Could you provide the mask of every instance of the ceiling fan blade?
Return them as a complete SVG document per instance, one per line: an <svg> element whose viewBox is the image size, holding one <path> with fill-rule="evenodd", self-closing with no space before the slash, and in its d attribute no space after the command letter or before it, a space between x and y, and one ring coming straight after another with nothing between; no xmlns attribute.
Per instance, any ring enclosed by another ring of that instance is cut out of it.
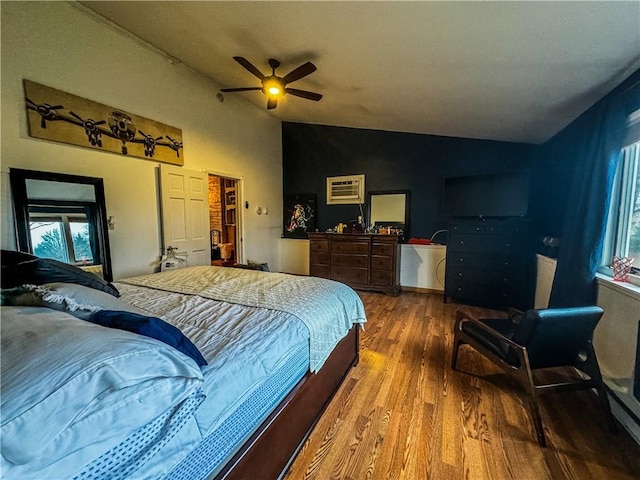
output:
<svg viewBox="0 0 640 480"><path fill-rule="evenodd" d="M306 62L306 63L298 67L286 75L282 80L286 83L290 83L300 79L316 71L317 69L315 65L310 62Z"/></svg>
<svg viewBox="0 0 640 480"><path fill-rule="evenodd" d="M324 95L308 91L290 88L286 88L285 91L289 94L310 100L319 101Z"/></svg>
<svg viewBox="0 0 640 480"><path fill-rule="evenodd" d="M247 91L262 90L262 87L241 87L239 88L229 88L219 90L222 92L236 92Z"/></svg>
<svg viewBox="0 0 640 480"><path fill-rule="evenodd" d="M252 64L246 59L244 57L234 56L233 58L241 65L255 76L261 80L265 78L265 75L264 75Z"/></svg>
<svg viewBox="0 0 640 480"><path fill-rule="evenodd" d="M272 109L276 108L277 104L277 98L269 97L268 100L267 105L267 109Z"/></svg>

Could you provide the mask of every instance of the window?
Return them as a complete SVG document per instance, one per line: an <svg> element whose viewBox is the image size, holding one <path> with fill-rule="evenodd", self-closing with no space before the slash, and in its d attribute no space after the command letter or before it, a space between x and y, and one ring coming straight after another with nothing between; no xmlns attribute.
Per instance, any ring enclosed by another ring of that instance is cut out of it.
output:
<svg viewBox="0 0 640 480"><path fill-rule="evenodd" d="M636 142L622 149L622 157L615 176L610 213L609 212L606 240L603 252L603 262L605 266L609 265L614 255L621 257L634 257L632 273L636 274L640 273L640 142Z"/></svg>
<svg viewBox="0 0 640 480"><path fill-rule="evenodd" d="M93 255L91 249L89 230L89 223L86 215L76 215L34 214L30 213L29 222L31 242L34 255L41 257L55 259L67 263L82 265L93 265Z"/></svg>

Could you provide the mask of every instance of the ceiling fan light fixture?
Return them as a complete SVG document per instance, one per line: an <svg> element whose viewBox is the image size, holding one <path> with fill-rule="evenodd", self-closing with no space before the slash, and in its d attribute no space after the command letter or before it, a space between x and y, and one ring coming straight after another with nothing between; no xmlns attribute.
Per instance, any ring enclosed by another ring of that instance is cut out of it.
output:
<svg viewBox="0 0 640 480"><path fill-rule="evenodd" d="M285 91L282 83L280 79L276 77L267 77L263 82L263 93L268 96L277 97L284 95Z"/></svg>
<svg viewBox="0 0 640 480"><path fill-rule="evenodd" d="M318 101L322 98L322 95L317 93L288 87L289 84L303 78L317 70L316 66L309 62L303 64L293 70L283 77L276 76L275 70L280 66L280 62L274 59L269 59L269 65L272 69L272 73L269 77L262 74L259 69L243 57L235 56L232 58L261 81L261 87L247 87L225 88L221 89L221 92L243 92L260 90L267 98L267 109L273 109L277 107L278 99L288 94L309 100Z"/></svg>

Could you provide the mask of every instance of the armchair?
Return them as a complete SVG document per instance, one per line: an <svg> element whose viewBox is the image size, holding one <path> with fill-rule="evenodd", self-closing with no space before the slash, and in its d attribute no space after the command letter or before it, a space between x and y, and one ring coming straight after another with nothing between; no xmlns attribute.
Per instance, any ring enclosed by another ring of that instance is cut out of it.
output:
<svg viewBox="0 0 640 480"><path fill-rule="evenodd" d="M522 312L513 309L509 310L508 319L474 319L461 310L456 311L451 369L458 371L457 366L458 351L461 345L468 344L503 370L514 375L528 393L530 410L538 441L541 446L547 446L538 405L538 397L544 394L583 389L595 389L611 430L615 433L616 427L592 343L593 332L603 313L599 306L533 310ZM581 372L577 378L573 377L559 383L535 383L533 371L553 367L570 367Z"/></svg>

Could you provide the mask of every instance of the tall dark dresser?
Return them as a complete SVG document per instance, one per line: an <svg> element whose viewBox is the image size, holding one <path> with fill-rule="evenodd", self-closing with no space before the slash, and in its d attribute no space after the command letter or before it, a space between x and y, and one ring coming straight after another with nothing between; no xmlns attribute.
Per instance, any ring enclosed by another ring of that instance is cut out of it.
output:
<svg viewBox="0 0 640 480"><path fill-rule="evenodd" d="M529 240L529 225L525 218L504 218L500 219L459 219L449 222L448 229L444 301L452 301L502 310L511 307L525 310L533 307L534 275L534 252Z"/></svg>

